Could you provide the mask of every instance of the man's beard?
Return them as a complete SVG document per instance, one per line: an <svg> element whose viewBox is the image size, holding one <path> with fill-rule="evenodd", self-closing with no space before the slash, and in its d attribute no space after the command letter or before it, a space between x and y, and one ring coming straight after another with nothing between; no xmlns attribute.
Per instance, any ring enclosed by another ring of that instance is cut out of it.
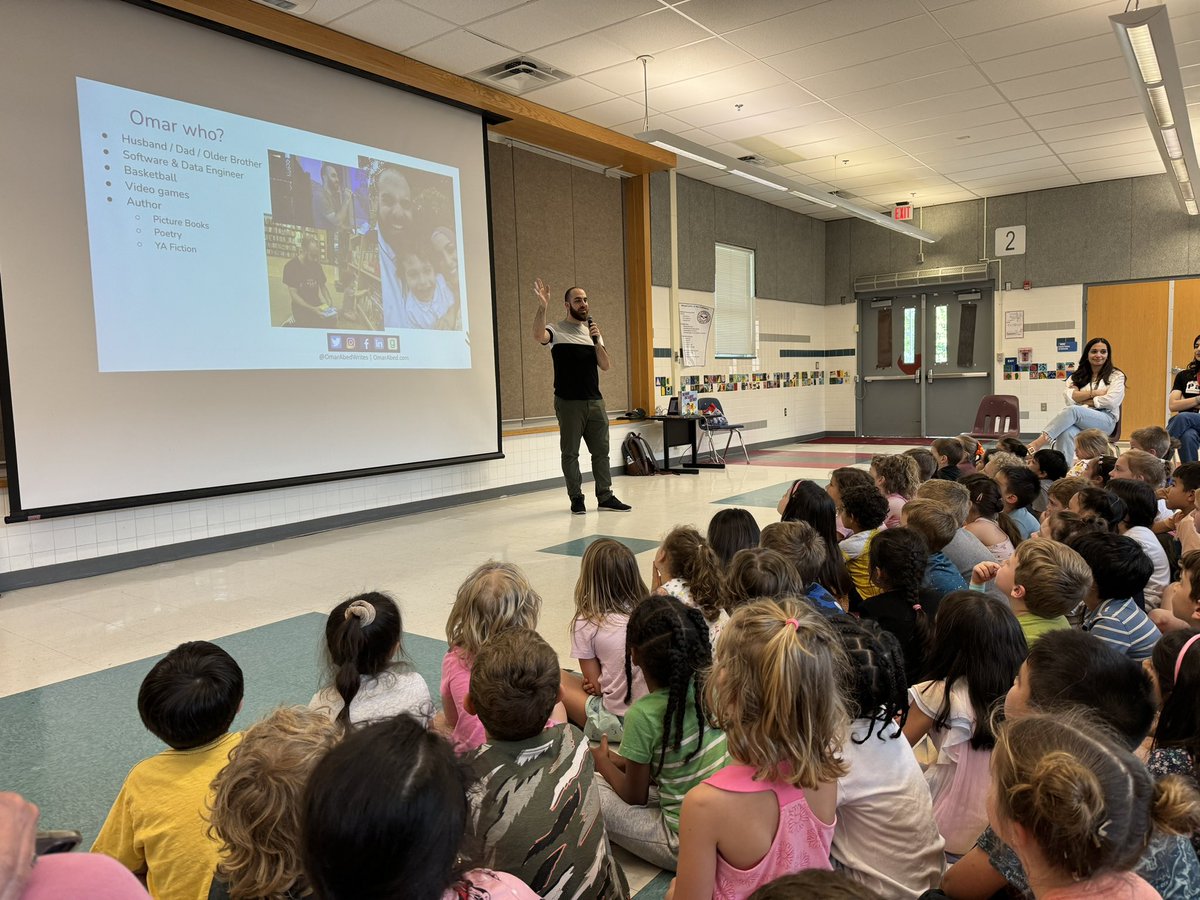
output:
<svg viewBox="0 0 1200 900"><path fill-rule="evenodd" d="M588 312L579 312L573 307L568 307L569 315L578 322L586 322L588 318Z"/></svg>

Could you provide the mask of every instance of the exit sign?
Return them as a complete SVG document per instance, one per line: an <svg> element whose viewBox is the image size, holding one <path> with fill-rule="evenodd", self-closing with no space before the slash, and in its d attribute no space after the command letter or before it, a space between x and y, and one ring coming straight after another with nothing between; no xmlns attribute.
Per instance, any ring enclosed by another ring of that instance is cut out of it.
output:
<svg viewBox="0 0 1200 900"><path fill-rule="evenodd" d="M893 219L899 221L911 220L912 216L912 206L906 203L901 205L897 205L893 210Z"/></svg>

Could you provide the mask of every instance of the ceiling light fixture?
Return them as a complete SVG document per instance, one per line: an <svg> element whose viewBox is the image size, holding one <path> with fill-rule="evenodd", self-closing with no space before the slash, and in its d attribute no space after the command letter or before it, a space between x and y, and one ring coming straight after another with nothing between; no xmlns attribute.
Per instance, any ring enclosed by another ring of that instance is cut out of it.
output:
<svg viewBox="0 0 1200 900"><path fill-rule="evenodd" d="M1197 206L1190 186L1185 192L1184 185L1190 185L1190 173L1200 171L1191 130L1188 109L1166 7L1157 5L1108 17L1127 63L1137 94L1167 172L1173 179L1176 193L1188 215L1197 215Z"/></svg>
<svg viewBox="0 0 1200 900"><path fill-rule="evenodd" d="M825 208L840 209L856 217L928 243L937 242L938 236L911 225L896 221L864 206L836 195L797 185L788 178L773 176L769 178L746 172L741 161L660 129L653 129L637 134L638 139L678 154L687 158L784 192Z"/></svg>

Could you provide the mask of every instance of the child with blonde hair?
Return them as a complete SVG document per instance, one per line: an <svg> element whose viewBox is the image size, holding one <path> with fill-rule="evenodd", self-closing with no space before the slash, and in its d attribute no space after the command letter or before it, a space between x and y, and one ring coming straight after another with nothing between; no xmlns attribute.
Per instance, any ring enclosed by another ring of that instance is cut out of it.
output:
<svg viewBox="0 0 1200 900"><path fill-rule="evenodd" d="M1090 428L1079 432L1076 438L1074 448L1074 459L1066 477L1080 476L1089 477L1091 465L1102 456L1111 455L1116 455L1107 435L1098 429Z"/></svg>
<svg viewBox="0 0 1200 900"><path fill-rule="evenodd" d="M971 589L982 591L990 581L1007 598L1009 606L1015 615L1027 642L1030 646L1048 632L1071 627L1065 615L1083 602L1094 584L1092 572L1084 558L1070 547L1052 540L1038 539L1022 543L1013 556L1001 564L985 562L978 564L972 574Z"/></svg>
<svg viewBox="0 0 1200 900"><path fill-rule="evenodd" d="M624 544L614 539L604 538L590 544L584 552L574 593L575 611L571 626L572 656L579 661L582 676L567 672L562 673L563 702L570 721L583 728L588 738L597 739L605 733L614 741L620 741L624 714L628 708L625 668L626 628L630 614L648 591L639 571L633 552ZM634 666L631 699L635 700L647 692L640 670Z"/></svg>
<svg viewBox="0 0 1200 900"><path fill-rule="evenodd" d="M828 687L839 683L846 663L839 640L822 616L801 601L760 601L738 609L718 644L712 675L704 687L710 717L725 733L732 762L690 791L683 802L678 874L667 896L676 900L743 900L773 879L805 869L829 869L837 799L837 780L848 772L839 755L850 720L841 692Z"/></svg>
<svg viewBox="0 0 1200 900"><path fill-rule="evenodd" d="M878 488L888 501L889 511L884 523L886 529L900 525L900 513L906 503L914 498L920 483L920 474L916 461L910 457L898 455L877 455L872 458L870 472Z"/></svg>
<svg viewBox="0 0 1200 900"><path fill-rule="evenodd" d="M443 659L440 687L442 707L436 726L448 733L458 752L462 753L476 748L484 742L485 730L479 719L465 710L464 701L469 692L471 667L475 656L490 637L511 627L536 628L542 601L521 570L513 564L489 560L470 574L460 587L446 625L447 639L450 648Z"/></svg>
<svg viewBox="0 0 1200 900"><path fill-rule="evenodd" d="M309 774L344 732L324 712L300 707L281 707L247 729L240 744L229 754L229 762L214 780L209 834L220 844L220 858L209 897L213 899L299 897L307 895L307 884L300 858L302 795Z"/></svg>
<svg viewBox="0 0 1200 900"><path fill-rule="evenodd" d="M674 596L686 605L699 609L708 625L711 643L715 642L728 616L725 608L723 567L715 552L697 529L689 525L675 527L667 534L653 560L653 578L651 588L656 594Z"/></svg>

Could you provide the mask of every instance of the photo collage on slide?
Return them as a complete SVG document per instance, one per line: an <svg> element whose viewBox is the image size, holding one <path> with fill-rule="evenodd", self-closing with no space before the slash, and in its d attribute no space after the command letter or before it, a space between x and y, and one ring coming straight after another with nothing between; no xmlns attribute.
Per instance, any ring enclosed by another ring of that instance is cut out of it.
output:
<svg viewBox="0 0 1200 900"><path fill-rule="evenodd" d="M462 278L458 252L453 178L360 155L357 168L270 149L269 156L271 211L264 219L271 326L360 331L407 329L463 330ZM353 335L330 335L330 350L390 348L386 339L355 339Z"/></svg>

